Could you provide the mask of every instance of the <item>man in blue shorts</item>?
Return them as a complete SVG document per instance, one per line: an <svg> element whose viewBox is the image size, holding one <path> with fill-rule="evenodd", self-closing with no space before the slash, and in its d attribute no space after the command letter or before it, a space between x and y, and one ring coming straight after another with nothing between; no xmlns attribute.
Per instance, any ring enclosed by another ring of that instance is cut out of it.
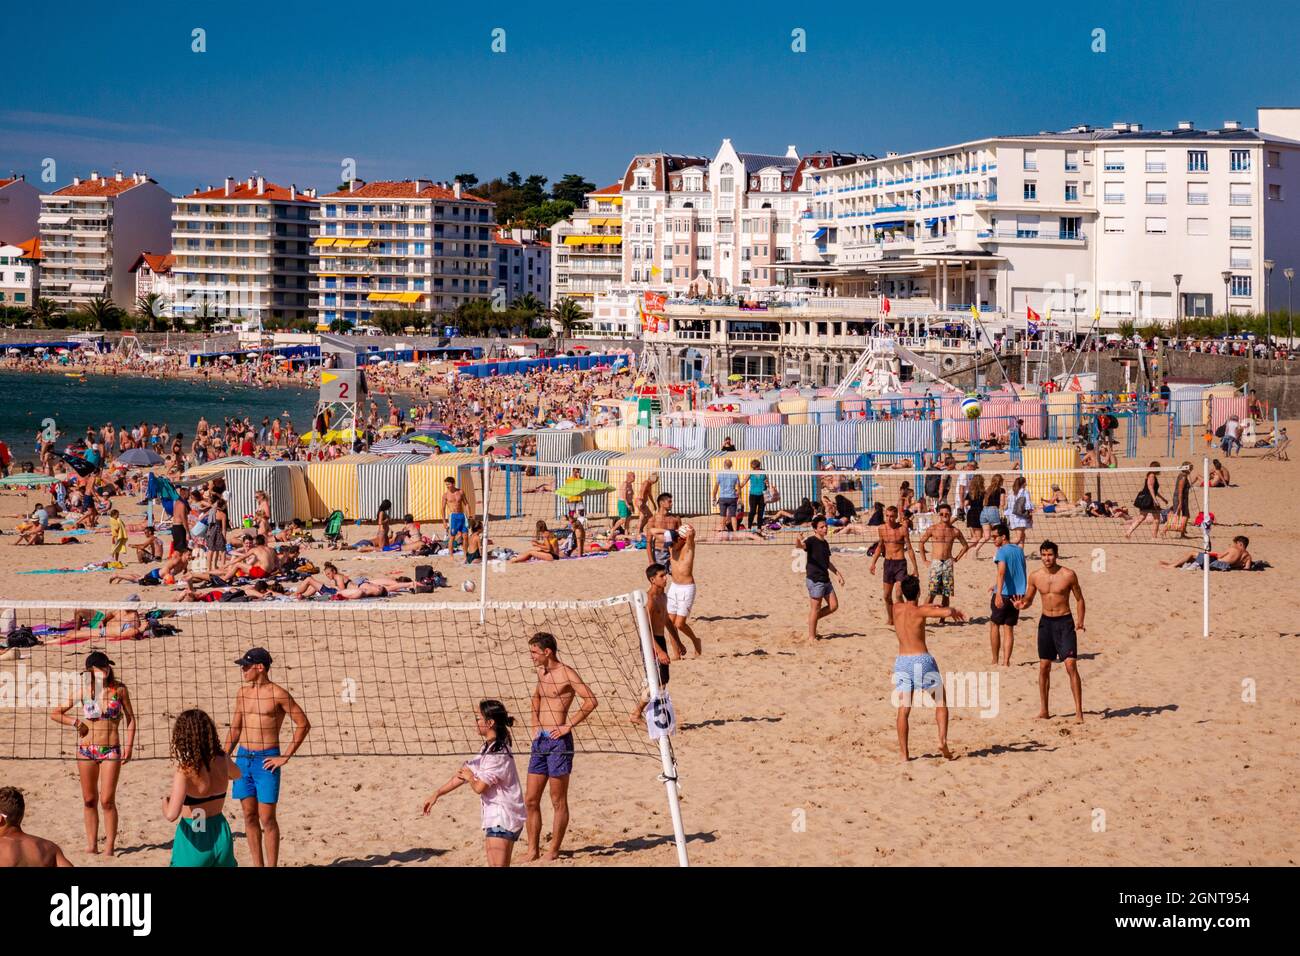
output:
<svg viewBox="0 0 1300 956"><path fill-rule="evenodd" d="M893 624L899 641L899 652L894 664L893 677L897 710L896 726L901 760L906 763L910 759L908 744L909 718L914 692L934 693L940 752L945 759L955 759L947 745L948 712L941 673L926 644L926 620L930 618L950 619L958 623L965 621L965 615L957 609L930 604L919 605L920 583L916 575L907 575L900 583L901 601L894 606Z"/></svg>
<svg viewBox="0 0 1300 956"><path fill-rule="evenodd" d="M265 866L277 866L280 835L276 813L280 784L280 769L301 746L311 726L304 712L287 690L269 680L268 673L273 659L266 649L255 646L235 662L241 669L243 684L237 693L226 749L240 768L243 776L232 784L232 798L241 801L250 853L255 867L263 866L263 849L265 845ZM279 747L280 730L286 715L294 722L294 737L287 751L282 754Z"/></svg>
<svg viewBox="0 0 1300 956"><path fill-rule="evenodd" d="M538 672L538 682L532 698L532 742L525 793L527 845L524 861L536 861L540 855L541 825L541 796L548 783L554 815L548 860L557 860L569 819L567 793L574 755L573 727L587 719L597 706L596 696L574 669L558 660L556 638L548 632L537 632L529 640L530 657ZM578 713L570 720L569 710L576 696L583 700Z"/></svg>
<svg viewBox="0 0 1300 956"><path fill-rule="evenodd" d="M457 539L464 541L467 537L469 530L465 512L465 492L457 486L454 478L448 476L445 480L446 488L443 497L443 510L448 522L448 546L449 552L454 554Z"/></svg>

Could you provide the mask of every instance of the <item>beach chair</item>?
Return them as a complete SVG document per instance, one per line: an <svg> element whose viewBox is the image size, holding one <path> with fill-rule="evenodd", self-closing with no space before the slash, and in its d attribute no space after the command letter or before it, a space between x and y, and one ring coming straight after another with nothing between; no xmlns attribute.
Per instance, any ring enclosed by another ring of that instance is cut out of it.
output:
<svg viewBox="0 0 1300 956"><path fill-rule="evenodd" d="M1283 435L1275 446L1260 457L1264 459L1289 460L1289 456L1287 452L1291 440L1289 436Z"/></svg>
<svg viewBox="0 0 1300 956"><path fill-rule="evenodd" d="M344 513L340 510L335 510L328 516L324 534L330 548L336 550L342 540L342 527L344 520Z"/></svg>

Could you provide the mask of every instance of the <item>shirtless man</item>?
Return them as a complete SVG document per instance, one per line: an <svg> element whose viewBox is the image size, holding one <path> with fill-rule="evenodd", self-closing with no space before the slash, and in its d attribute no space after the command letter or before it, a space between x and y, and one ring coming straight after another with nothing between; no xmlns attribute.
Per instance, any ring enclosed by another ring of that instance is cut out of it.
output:
<svg viewBox="0 0 1300 956"><path fill-rule="evenodd" d="M446 489L442 499L442 505L447 526L449 553L454 554L457 540L463 540L469 531L465 511L466 493L457 486L454 478L448 476L445 480Z"/></svg>
<svg viewBox="0 0 1300 956"><path fill-rule="evenodd" d="M58 845L51 841L23 832L21 825L25 812L25 802L22 792L14 787L2 787L0 791L0 868L27 867L71 867L72 865Z"/></svg>
<svg viewBox="0 0 1300 956"><path fill-rule="evenodd" d="M1234 536L1229 548L1223 553L1209 552L1210 569L1217 571L1239 570L1250 569L1252 562L1252 558L1248 550L1249 540L1246 536ZM1166 568L1180 568L1186 565L1201 569L1205 559L1205 552L1194 550L1186 552L1176 559L1158 562L1159 566Z"/></svg>
<svg viewBox="0 0 1300 956"><path fill-rule="evenodd" d="M652 472L642 481L635 496L634 507L641 517L637 532L638 536L646 532L648 524L652 521L653 513L650 504L650 497L654 486L659 480L658 472ZM659 497L663 497L662 493Z"/></svg>
<svg viewBox="0 0 1300 956"><path fill-rule="evenodd" d="M893 625L894 587L908 575L909 562L912 574L916 575L916 556L911 542L909 525L899 522L899 509L892 505L885 509L885 522L878 527L879 546L873 555L869 573L875 575L877 563L883 554L885 561L883 580L883 594L886 613L886 624Z"/></svg>
<svg viewBox="0 0 1300 956"><path fill-rule="evenodd" d="M923 534L919 542L920 560L930 564L927 604L932 603L937 595L941 598L940 606L948 607L955 588L954 565L971 547L959 528L953 524L952 510L948 502L941 502L937 510L940 523L931 525ZM926 543L933 543L933 555L927 556ZM961 550L954 556L953 547L955 542L961 543Z"/></svg>
<svg viewBox="0 0 1300 956"><path fill-rule="evenodd" d="M187 537L188 533L189 503L189 492L184 489L178 489L176 499L173 504L171 529L172 547L173 554L189 551Z"/></svg>
<svg viewBox="0 0 1300 956"><path fill-rule="evenodd" d="M553 809L552 840L546 859L557 860L569 819L567 794L574 755L572 730L592 713L598 704L595 695L574 669L558 660L556 638L548 632L537 632L529 640L529 654L538 674L538 682L532 697L532 743L525 791L527 846L524 858L526 862L536 861L540 855L542 790L548 785ZM576 696L582 699L581 710L570 720L569 711Z"/></svg>
<svg viewBox="0 0 1300 956"><path fill-rule="evenodd" d="M1042 594L1042 610L1038 625L1039 687L1041 705L1038 718L1049 718L1050 677L1053 660L1063 662L1070 681L1076 709L1076 722L1083 723L1081 680L1077 668L1077 631L1085 630L1085 602L1076 573L1059 564L1057 544L1044 539L1039 550L1042 567L1028 575L1026 594L1016 602L1016 607L1023 610L1031 604L1036 594ZM1070 601L1072 595L1075 601L1077 618L1071 612Z"/></svg>
<svg viewBox="0 0 1300 956"><path fill-rule="evenodd" d="M646 575L649 585L647 592L647 607L654 643L653 649L658 667L659 688L666 688L670 677L670 661L665 632L672 637L679 658L683 656L685 651L668 611L666 590L669 586L668 572L662 565L652 564L646 568ZM631 723L639 725L643 722L645 708L649 700L649 687L641 695L631 714Z"/></svg>
<svg viewBox="0 0 1300 956"><path fill-rule="evenodd" d="M894 665L893 678L898 711L896 723L901 760L905 763L910 760L908 746L909 718L914 691L932 691L935 695L936 713L940 750L945 759L955 759L947 744L948 711L940 671L926 644L926 618L951 619L959 623L967 620L962 612L954 608L929 604L919 606L920 582L914 574L903 577L900 586L902 601L895 606L892 620L899 642L899 652Z"/></svg>
<svg viewBox="0 0 1300 956"><path fill-rule="evenodd" d="M627 535L630 530L628 525L635 510L635 473L628 471L620 488L617 506L618 517L611 530L618 530Z"/></svg>
<svg viewBox="0 0 1300 956"><path fill-rule="evenodd" d="M661 564L671 572L672 550L672 543L681 524L681 518L672 514L672 495L663 491L656 500L657 510L642 526L646 537L648 565L656 563Z"/></svg>
<svg viewBox="0 0 1300 956"><path fill-rule="evenodd" d="M280 770L301 746L311 728L310 722L301 707L285 689L269 680L268 673L273 660L266 648L254 647L235 662L241 669L244 685L237 691L232 722L225 749L232 756L242 772L242 777L233 782L231 796L241 802L250 853L255 867L263 867L263 843L266 851L266 866L277 866L280 834L276 813L280 786ZM286 715L294 722L294 736L287 752L282 755L279 745L280 731Z"/></svg>
<svg viewBox="0 0 1300 956"><path fill-rule="evenodd" d="M702 644L687 621L696 596L696 587L693 575L693 564L696 553L695 529L689 524L680 525L680 534L676 535L670 546L671 562L669 566L671 578L666 594L667 610L675 630L674 641L678 658L685 655L685 649L676 633L684 634L691 640L697 657L702 654Z"/></svg>

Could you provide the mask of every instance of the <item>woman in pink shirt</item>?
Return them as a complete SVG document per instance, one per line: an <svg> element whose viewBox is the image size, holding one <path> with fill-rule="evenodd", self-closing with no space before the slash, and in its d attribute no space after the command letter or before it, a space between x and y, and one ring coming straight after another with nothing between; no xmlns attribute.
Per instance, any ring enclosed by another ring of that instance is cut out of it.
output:
<svg viewBox="0 0 1300 956"><path fill-rule="evenodd" d="M475 716L477 732L485 741L479 755L464 764L450 780L431 795L424 805L423 812L427 816L439 798L467 783L481 797L481 821L485 836L485 849L489 866L500 867L509 866L514 845L523 830L526 819L525 806L512 752L509 727L515 722L499 700L482 700Z"/></svg>

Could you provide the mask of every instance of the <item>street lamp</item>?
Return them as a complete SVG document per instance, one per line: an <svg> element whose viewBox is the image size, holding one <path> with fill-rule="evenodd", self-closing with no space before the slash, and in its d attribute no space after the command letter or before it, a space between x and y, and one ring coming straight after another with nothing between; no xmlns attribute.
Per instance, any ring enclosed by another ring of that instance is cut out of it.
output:
<svg viewBox="0 0 1300 956"><path fill-rule="evenodd" d="M1288 283L1288 339L1293 339L1292 300L1292 289L1295 272L1294 268L1288 267L1283 270L1283 274ZM1292 343L1288 341L1288 348L1290 348Z"/></svg>
<svg viewBox="0 0 1300 956"><path fill-rule="evenodd" d="M1139 317L1139 309L1141 280L1131 280L1132 296L1132 306L1133 322L1135 333L1137 333Z"/></svg>
<svg viewBox="0 0 1300 956"><path fill-rule="evenodd" d="M1265 275L1265 290L1264 305L1266 316L1266 343L1271 343L1271 317L1269 291L1269 287L1271 274L1275 266L1274 260L1268 259L1264 259L1263 264Z"/></svg>
<svg viewBox="0 0 1300 956"><path fill-rule="evenodd" d="M1229 313L1230 315L1229 300L1229 288L1233 273L1229 270L1222 270L1221 275L1224 283L1225 291L1225 334L1231 335Z"/></svg>
<svg viewBox="0 0 1300 956"><path fill-rule="evenodd" d="M1175 283L1176 312L1175 323L1175 340L1179 339L1181 334L1182 303L1180 289L1182 278L1182 274L1174 274L1173 279Z"/></svg>

